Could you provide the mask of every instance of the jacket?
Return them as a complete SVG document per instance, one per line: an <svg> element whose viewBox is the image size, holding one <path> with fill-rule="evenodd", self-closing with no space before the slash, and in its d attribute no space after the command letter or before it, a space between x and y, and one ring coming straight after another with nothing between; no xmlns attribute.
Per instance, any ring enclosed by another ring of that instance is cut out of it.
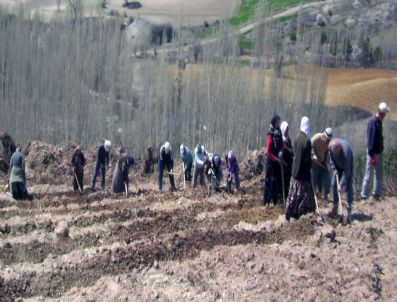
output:
<svg viewBox="0 0 397 302"><path fill-rule="evenodd" d="M194 165L196 169L200 169L204 167L205 160L207 156L207 154L205 150L202 150L200 153L198 147L196 147L195 150L195 154Z"/></svg>
<svg viewBox="0 0 397 302"><path fill-rule="evenodd" d="M295 147L294 145L295 152L295 156L292 167L292 177L299 181L311 181L311 175L310 171L311 167L311 142L308 138L304 132L300 132L295 142Z"/></svg>
<svg viewBox="0 0 397 302"><path fill-rule="evenodd" d="M98 150L97 155L97 161L98 161L103 165L108 165L109 163L109 152L106 151L104 145L101 145Z"/></svg>
<svg viewBox="0 0 397 302"><path fill-rule="evenodd" d="M338 171L342 176L340 180L340 185L342 188L353 181L353 165L354 163L353 152L350 145L346 140L342 139L338 139L341 145L341 152L339 157L336 157L331 150L331 146L329 148L330 165L333 171Z"/></svg>
<svg viewBox="0 0 397 302"><path fill-rule="evenodd" d="M170 150L168 154L167 154L165 150L165 146L164 145L160 148L159 157L159 161L164 165L171 165L172 168L173 166L173 159L172 150Z"/></svg>
<svg viewBox="0 0 397 302"><path fill-rule="evenodd" d="M271 125L268 131L266 141L266 150L267 158L272 161L275 161L280 151L284 151L284 143L282 137L281 130L275 128Z"/></svg>
<svg viewBox="0 0 397 302"><path fill-rule="evenodd" d="M368 153L371 157L375 154L380 154L382 153L384 149L384 145L382 123L383 122L378 119L379 118L373 117L369 120L367 130L368 149Z"/></svg>

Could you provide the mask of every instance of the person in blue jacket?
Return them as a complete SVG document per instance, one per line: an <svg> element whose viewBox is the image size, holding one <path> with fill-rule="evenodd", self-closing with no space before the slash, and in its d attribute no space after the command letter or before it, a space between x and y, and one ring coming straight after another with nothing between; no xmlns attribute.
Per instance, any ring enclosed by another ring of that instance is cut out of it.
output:
<svg viewBox="0 0 397 302"><path fill-rule="evenodd" d="M183 170L185 181L189 181L188 182L192 181L192 174L193 156L191 150L186 146L182 144L180 147L180 156L183 163Z"/></svg>
<svg viewBox="0 0 397 302"><path fill-rule="evenodd" d="M333 172L332 186L333 194L333 207L331 212L331 216L336 216L338 212L339 194L337 193L347 193L347 220L350 224L352 214L353 192L353 181L354 161L353 152L349 142L343 139L337 138L331 141L329 146L329 150L330 166Z"/></svg>

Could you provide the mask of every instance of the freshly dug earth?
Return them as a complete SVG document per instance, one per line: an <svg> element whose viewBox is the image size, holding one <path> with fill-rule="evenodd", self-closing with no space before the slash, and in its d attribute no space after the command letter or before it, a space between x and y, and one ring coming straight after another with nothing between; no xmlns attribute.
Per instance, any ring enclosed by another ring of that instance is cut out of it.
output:
<svg viewBox="0 0 397 302"><path fill-rule="evenodd" d="M111 195L106 191L93 192L86 190L82 194L71 191L68 162L75 145L71 143L55 146L34 142L29 145L27 158L28 174L32 175L29 188L35 197L34 201L15 202L6 194L0 194L0 301L11 301L21 299L25 301L152 301L274 300L369 301L379 299L392 301L397 293L396 274L393 268L397 261L395 253L397 246L397 199L390 197L379 203L355 204L353 225L343 225L337 220L309 215L289 224L284 223L283 208L279 206L264 209L261 203L262 181L260 151L249 152L241 161L242 191L231 195L223 193L209 193L205 188L181 190L175 193L158 193L154 177L142 178L140 169L132 172L134 181L127 199L123 194ZM96 148L92 147L85 152L89 165L86 170L92 169ZM330 205L320 200L321 213L327 213ZM111 160L115 163L115 152Z"/></svg>
<svg viewBox="0 0 397 302"><path fill-rule="evenodd" d="M383 299L392 301L396 292L394 265L397 261L394 251L397 247L397 234L395 230L397 211L396 199L390 198L378 203L356 204L353 224L345 226L327 217L323 222L311 214L289 224L284 223L282 207L264 209L260 202L261 191L256 180L242 182L246 192L233 195L215 194L209 196L199 191L157 194L154 183L145 189L137 188L128 199L120 195L112 196L102 192L79 194L65 191L65 187L49 187L49 194L44 194L42 185L34 185L31 190L37 194L34 202L15 202L1 194L0 221L0 300L11 300L21 298L25 301L120 301L152 300L169 301L258 300L317 300L334 301ZM327 204L321 203L323 214L327 211Z"/></svg>

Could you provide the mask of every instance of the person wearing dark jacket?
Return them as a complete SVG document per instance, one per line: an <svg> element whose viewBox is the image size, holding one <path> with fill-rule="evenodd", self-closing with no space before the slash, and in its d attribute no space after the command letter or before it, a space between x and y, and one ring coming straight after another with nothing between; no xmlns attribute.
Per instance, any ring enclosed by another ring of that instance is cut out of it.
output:
<svg viewBox="0 0 397 302"><path fill-rule="evenodd" d="M80 146L77 146L72 156L71 163L71 164L73 168L73 187L74 191L83 190L84 188L84 167L86 164L86 160Z"/></svg>
<svg viewBox="0 0 397 302"><path fill-rule="evenodd" d="M92 178L92 190L95 191L95 189L96 179L100 172L101 174L101 187L103 191L105 188L105 183L106 171L109 166L109 154L111 146L111 142L109 140L105 140L103 144L98 148L96 163Z"/></svg>
<svg viewBox="0 0 397 302"><path fill-rule="evenodd" d="M192 181L192 172L193 160L193 156L191 150L186 146L182 144L180 147L180 156L183 163L183 169L185 181L189 181L188 182Z"/></svg>
<svg viewBox="0 0 397 302"><path fill-rule="evenodd" d="M114 193L122 193L127 192L128 194L129 178L129 172L130 166L131 168L134 163L134 159L131 155L127 155L127 154L123 148L121 148L119 152L120 153L119 158L115 167L112 180L112 185L111 192Z"/></svg>
<svg viewBox="0 0 397 302"><path fill-rule="evenodd" d="M333 207L331 212L331 216L336 216L338 212L339 195L338 192L347 194L347 220L350 224L351 220L352 211L353 195L353 182L354 160L353 153L352 149L350 145L347 141L343 139L338 138L331 141L329 147L329 151L330 165L333 172L332 188L333 192ZM339 180L339 187L338 185L337 176Z"/></svg>
<svg viewBox="0 0 397 302"><path fill-rule="evenodd" d="M372 195L375 200L380 200L382 192L383 172L383 167L382 169L383 162L384 140L383 135L382 122L386 115L390 110L386 103L381 103L375 116L371 118L368 124L367 131L367 157L365 175L363 181L361 193L361 199L365 201L368 197L370 181L375 170L373 185Z"/></svg>
<svg viewBox="0 0 397 302"><path fill-rule="evenodd" d="M284 146L284 150L283 159L285 164L283 165L284 181L284 186L285 196L287 196L289 191L290 181L291 177L293 160L294 156L294 153L291 140L289 136L289 127L288 122L284 121L281 124L281 129L283 140Z"/></svg>
<svg viewBox="0 0 397 302"><path fill-rule="evenodd" d="M226 175L227 179L226 186L226 191L227 193L231 193L231 188L233 180L234 178L235 184L235 189L237 192L240 188L239 169L239 167L237 159L232 150L230 150L227 155L226 158Z"/></svg>
<svg viewBox="0 0 397 302"><path fill-rule="evenodd" d="M205 164L205 175L207 176L208 182L213 190L218 191L222 177L223 176L221 167L222 165L222 161L221 157L217 154L209 154L208 158Z"/></svg>
<svg viewBox="0 0 397 302"><path fill-rule="evenodd" d="M16 150L13 154L11 158L10 165L11 169L10 180L10 187L12 195L15 200L24 200L29 198L28 192L26 186L25 163L24 158L22 153L22 149L19 145Z"/></svg>
<svg viewBox="0 0 397 302"><path fill-rule="evenodd" d="M311 147L312 149L310 138L310 122L307 117L303 117L301 121L300 133L297 138L294 145L295 155L292 168L292 175L289 193L287 198L286 213L286 220L289 221L291 217L297 219L304 214L315 211L315 204L314 193L311 181L311 171L310 171L312 162L311 157Z"/></svg>
<svg viewBox="0 0 397 302"><path fill-rule="evenodd" d="M158 185L160 193L162 191L163 181L163 175L164 169L167 169L169 177L171 187L170 190L172 191L176 191L175 183L174 182L173 167L174 163L173 159L171 146L169 142L165 142L165 143L160 149L159 155L158 158Z"/></svg>
<svg viewBox="0 0 397 302"><path fill-rule="evenodd" d="M266 173L264 187L263 202L265 206L268 206L272 200L275 206L276 202L277 204L279 193L283 192L282 191L281 168L283 163L282 156L283 158L284 145L280 128L280 115L274 115L271 120L271 123L267 134L266 141Z"/></svg>
<svg viewBox="0 0 397 302"><path fill-rule="evenodd" d="M144 156L144 165L143 174L146 175L152 174L154 169L154 164L155 166L156 161L153 149L151 146L147 146Z"/></svg>

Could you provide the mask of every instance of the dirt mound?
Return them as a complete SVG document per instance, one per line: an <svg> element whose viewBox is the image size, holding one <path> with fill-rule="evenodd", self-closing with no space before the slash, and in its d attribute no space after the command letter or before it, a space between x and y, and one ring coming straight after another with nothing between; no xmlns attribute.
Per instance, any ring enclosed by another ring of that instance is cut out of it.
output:
<svg viewBox="0 0 397 302"><path fill-rule="evenodd" d="M242 181L247 181L251 180L256 177L260 176L263 172L264 171L265 155L265 149L263 148L260 150L256 150L247 152L246 156L240 164L240 177Z"/></svg>
<svg viewBox="0 0 397 302"><path fill-rule="evenodd" d="M69 164L73 150L76 148L76 144L70 142L66 142L60 145L52 145L37 141L31 141L26 148L26 166L28 178L33 179L35 183L59 184L64 182L65 178L72 173L71 168Z"/></svg>
<svg viewBox="0 0 397 302"><path fill-rule="evenodd" d="M5 133L1 133L0 136L0 172L4 173L4 174L8 173L9 165L10 160L12 155L15 151L16 147L15 143L13 139L9 134Z"/></svg>

